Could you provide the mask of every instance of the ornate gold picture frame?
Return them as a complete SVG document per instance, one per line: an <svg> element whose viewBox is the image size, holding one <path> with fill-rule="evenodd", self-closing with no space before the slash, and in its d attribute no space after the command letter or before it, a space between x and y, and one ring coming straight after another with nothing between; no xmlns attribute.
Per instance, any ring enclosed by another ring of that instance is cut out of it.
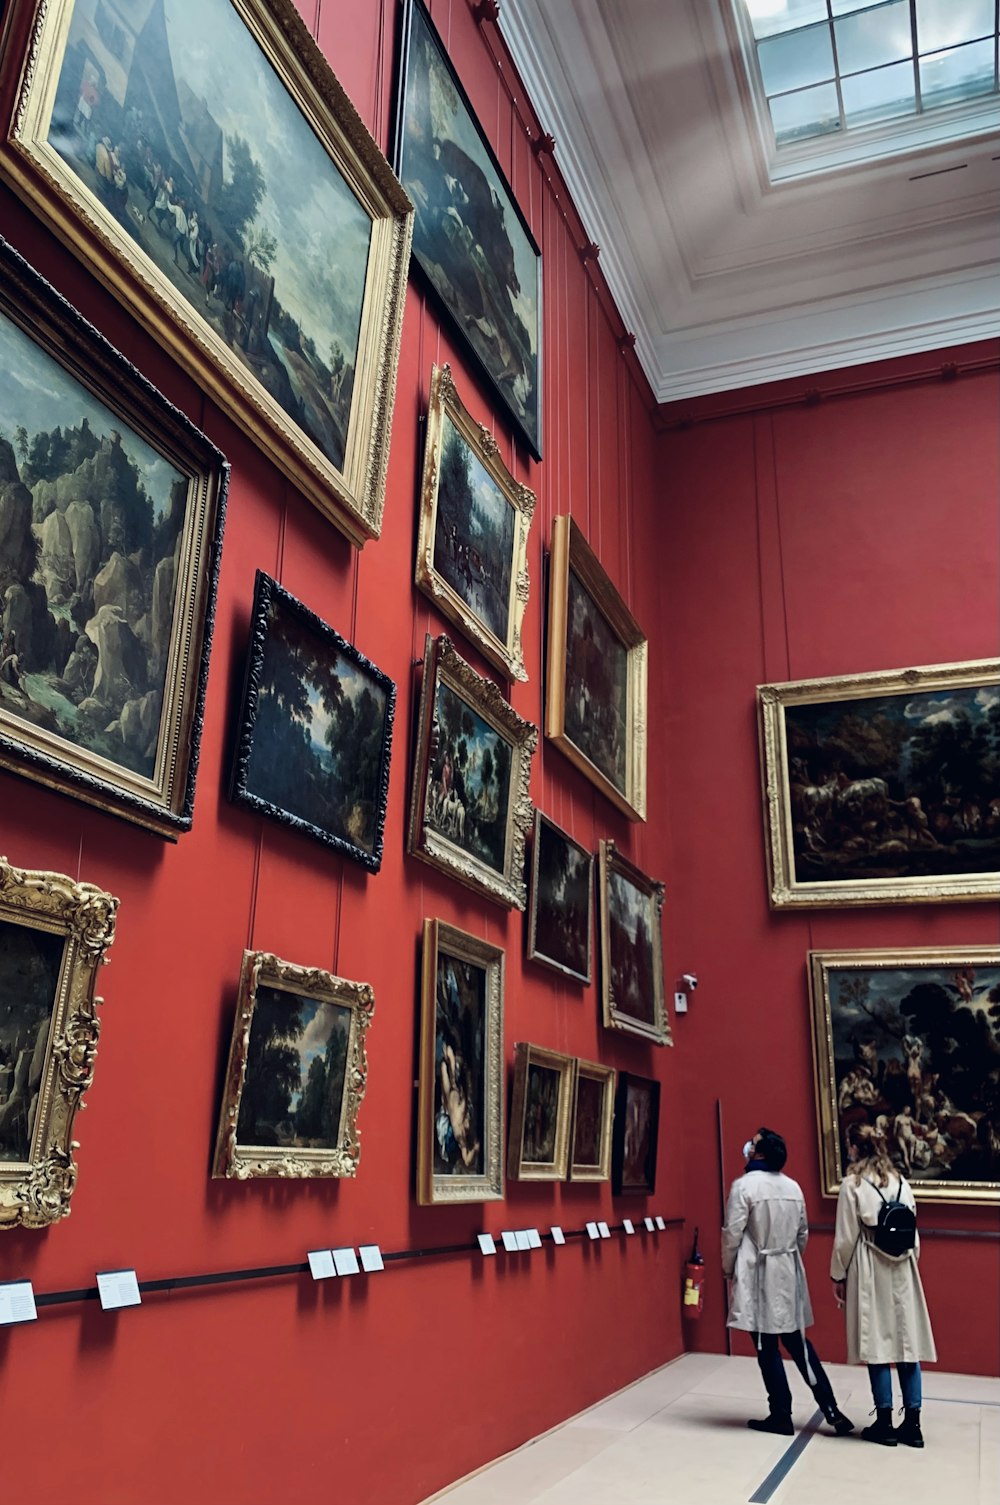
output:
<svg viewBox="0 0 1000 1505"><path fill-rule="evenodd" d="M503 1199L504 950L435 918L424 920L417 1146L417 1202L423 1206Z"/></svg>
<svg viewBox="0 0 1000 1505"><path fill-rule="evenodd" d="M102 0L16 0L0 76L5 122L0 171L20 195L324 514L358 546L380 533L412 219L408 198L290 0L147 0L108 12Z"/></svg>
<svg viewBox="0 0 1000 1505"><path fill-rule="evenodd" d="M634 820L646 820L647 700L647 639L572 517L559 515L553 522L550 568L545 734L614 805Z"/></svg>
<svg viewBox="0 0 1000 1505"><path fill-rule="evenodd" d="M539 1181L558 1181L567 1179L569 1146L576 1063L574 1058L532 1044L520 1042L515 1045L515 1059L509 1134L507 1175L512 1179Z"/></svg>
<svg viewBox="0 0 1000 1505"><path fill-rule="evenodd" d="M17 869L0 857L0 1228L45 1226L68 1216L77 1176L74 1132L76 1112L93 1079L100 1023L96 1015L95 979L114 937L118 900L95 886L55 873Z"/></svg>
<svg viewBox="0 0 1000 1505"><path fill-rule="evenodd" d="M642 1036L658 1045L673 1044L664 990L661 918L665 892L663 884L642 872L618 851L613 841L601 840L599 852L599 895L602 957L601 992L604 1026Z"/></svg>
<svg viewBox="0 0 1000 1505"><path fill-rule="evenodd" d="M294 965L266 952L244 951L235 1017L214 1156L212 1177L242 1180L257 1177L355 1177L362 1149L357 1116L367 1087L366 1035L375 1007L374 992L368 983L348 981L321 969Z"/></svg>
<svg viewBox="0 0 1000 1505"><path fill-rule="evenodd" d="M572 1125L569 1159L569 1179L575 1181L607 1181L611 1173L612 1135L614 1117L616 1074L614 1068L578 1058L574 1083Z"/></svg>
<svg viewBox="0 0 1000 1505"><path fill-rule="evenodd" d="M773 908L994 900L1000 887L1000 795L995 768L1000 757L1000 661L993 659L765 685L757 688L770 901Z"/></svg>
<svg viewBox="0 0 1000 1505"><path fill-rule="evenodd" d="M883 1130L894 1163L910 1183L917 1198L938 1203L1000 1204L1000 1112L996 1084L1000 1044L1000 947L977 947L819 951L808 953L822 1191L835 1198L847 1164L846 1132L852 1123L870 1124Z"/></svg>
<svg viewBox="0 0 1000 1505"><path fill-rule="evenodd" d="M526 899L524 876L525 838L533 819L529 793L531 762L537 743L537 729L517 715L494 682L479 676L456 651L449 638L426 636L417 746L408 832L408 852L509 908L525 909Z"/></svg>
<svg viewBox="0 0 1000 1505"><path fill-rule="evenodd" d="M527 680L522 647L522 622L529 595L527 540L536 500L534 492L514 479L500 457L499 446L488 428L475 422L459 397L449 365L433 366L427 419L415 583L435 602L441 612L478 646L489 661L510 679Z"/></svg>

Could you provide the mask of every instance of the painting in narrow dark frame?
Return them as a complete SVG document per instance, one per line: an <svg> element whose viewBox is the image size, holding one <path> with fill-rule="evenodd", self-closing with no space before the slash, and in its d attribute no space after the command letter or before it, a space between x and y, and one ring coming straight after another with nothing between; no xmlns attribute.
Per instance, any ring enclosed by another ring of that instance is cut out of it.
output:
<svg viewBox="0 0 1000 1505"><path fill-rule="evenodd" d="M232 773L232 800L298 829L376 872L381 865L396 684L335 631L263 571L257 571L242 715Z"/></svg>
<svg viewBox="0 0 1000 1505"><path fill-rule="evenodd" d="M414 205L413 259L466 347L472 352L515 430L537 461L542 450L541 253L428 13L420 0L406 0L403 12L400 74L396 128L395 166Z"/></svg>
<svg viewBox="0 0 1000 1505"><path fill-rule="evenodd" d="M589 984L592 976L593 901L593 855L536 808L531 864L532 876L527 957L582 983Z"/></svg>
<svg viewBox="0 0 1000 1505"><path fill-rule="evenodd" d="M626 1072L619 1072L615 1111L612 1156L612 1190L615 1195L651 1195L655 1190L660 1108L660 1082Z"/></svg>

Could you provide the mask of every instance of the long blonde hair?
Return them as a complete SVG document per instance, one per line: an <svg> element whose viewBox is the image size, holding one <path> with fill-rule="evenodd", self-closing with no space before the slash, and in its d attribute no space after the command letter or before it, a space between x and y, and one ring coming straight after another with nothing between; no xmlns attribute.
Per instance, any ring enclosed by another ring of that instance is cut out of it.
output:
<svg viewBox="0 0 1000 1505"><path fill-rule="evenodd" d="M848 1145L857 1148L857 1159L848 1163L847 1171L858 1179L877 1177L877 1185L885 1187L891 1177L899 1175L891 1161L885 1136L872 1125L858 1122L850 1125L846 1136Z"/></svg>

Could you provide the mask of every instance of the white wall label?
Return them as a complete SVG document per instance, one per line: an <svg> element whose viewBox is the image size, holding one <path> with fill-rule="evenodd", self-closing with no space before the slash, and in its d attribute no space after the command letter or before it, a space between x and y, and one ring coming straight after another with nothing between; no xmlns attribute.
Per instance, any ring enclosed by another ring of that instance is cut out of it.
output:
<svg viewBox="0 0 1000 1505"><path fill-rule="evenodd" d="M647 1216L644 1220L644 1225L647 1231L651 1232L655 1231L655 1225L652 1217Z"/></svg>
<svg viewBox="0 0 1000 1505"><path fill-rule="evenodd" d="M31 1281L18 1281L0 1284L0 1326L36 1320L37 1314Z"/></svg>
<svg viewBox="0 0 1000 1505"><path fill-rule="evenodd" d="M97 1272L96 1278L101 1306L105 1311L142 1304L135 1269L127 1269L109 1272Z"/></svg>
<svg viewBox="0 0 1000 1505"><path fill-rule="evenodd" d="M551 1237L554 1244L561 1245L565 1245L565 1236L560 1226L553 1226L550 1231Z"/></svg>
<svg viewBox="0 0 1000 1505"><path fill-rule="evenodd" d="M349 1248L337 1248L332 1251L337 1276L347 1276L359 1273L360 1268L356 1252L353 1247Z"/></svg>
<svg viewBox="0 0 1000 1505"><path fill-rule="evenodd" d="M666 1227L665 1219L661 1216L657 1216L655 1219L656 1228L660 1231L664 1231Z"/></svg>
<svg viewBox="0 0 1000 1505"><path fill-rule="evenodd" d="M516 1234L516 1246L519 1251L528 1251L531 1247L527 1230L518 1230Z"/></svg>
<svg viewBox="0 0 1000 1505"><path fill-rule="evenodd" d="M623 1219L623 1226L624 1230L627 1235L633 1235L635 1231L634 1224L631 1219Z"/></svg>
<svg viewBox="0 0 1000 1505"><path fill-rule="evenodd" d="M308 1251L308 1259L310 1271L314 1281L334 1277L336 1273L332 1251L328 1249Z"/></svg>
<svg viewBox="0 0 1000 1505"><path fill-rule="evenodd" d="M507 1252L516 1252L518 1247L516 1235L513 1231L503 1231L501 1235L504 1250Z"/></svg>
<svg viewBox="0 0 1000 1505"><path fill-rule="evenodd" d="M593 1240L599 1239L600 1235L597 1223L593 1221L586 1223L586 1231L590 1239Z"/></svg>
<svg viewBox="0 0 1000 1505"><path fill-rule="evenodd" d="M527 1230L528 1246L531 1250L541 1248L541 1239L539 1230L535 1228Z"/></svg>
<svg viewBox="0 0 1000 1505"><path fill-rule="evenodd" d="M374 1273L384 1270L384 1263L379 1244L359 1246L358 1252L360 1256L362 1270L367 1273Z"/></svg>
<svg viewBox="0 0 1000 1505"><path fill-rule="evenodd" d="M600 1221L598 1224L598 1229L601 1239L609 1239L611 1236L609 1227L606 1221Z"/></svg>
<svg viewBox="0 0 1000 1505"><path fill-rule="evenodd" d="M480 1251L484 1256L495 1255L497 1251L495 1241L493 1235L489 1233L480 1233L477 1237Z"/></svg>

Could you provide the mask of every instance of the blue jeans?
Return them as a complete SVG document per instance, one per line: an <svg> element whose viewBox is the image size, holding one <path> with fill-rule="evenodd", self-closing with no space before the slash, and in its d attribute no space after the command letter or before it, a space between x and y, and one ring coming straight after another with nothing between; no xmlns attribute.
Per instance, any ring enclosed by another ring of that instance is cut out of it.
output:
<svg viewBox="0 0 1000 1505"><path fill-rule="evenodd" d="M922 1400L921 1366L916 1362L901 1362L896 1365L904 1404L907 1409L920 1409ZM868 1364L869 1375L875 1406L880 1409L892 1409L891 1364Z"/></svg>

